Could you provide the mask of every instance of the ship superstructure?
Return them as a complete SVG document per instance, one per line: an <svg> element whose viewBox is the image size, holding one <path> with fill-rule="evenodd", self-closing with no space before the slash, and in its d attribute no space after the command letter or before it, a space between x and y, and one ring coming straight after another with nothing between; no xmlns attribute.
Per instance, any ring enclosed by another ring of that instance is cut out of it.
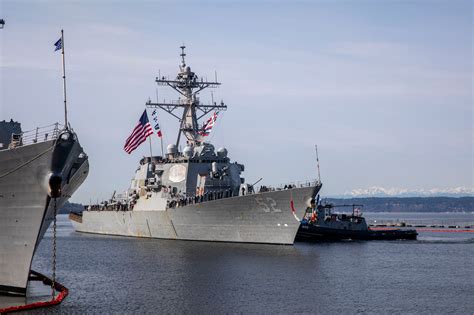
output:
<svg viewBox="0 0 474 315"><path fill-rule="evenodd" d="M224 111L228 106L222 103L201 104L198 95L204 89L221 85L217 81L211 82L198 77L185 62L184 46L182 46L180 71L174 80L163 77L156 78L157 85L170 87L180 94L179 101L168 103L157 103L147 102L146 106L152 110L161 109L178 119L180 124L176 142L168 145L165 156L150 156L142 159L133 179L129 190L119 198L114 198L107 203L92 206L81 214L71 214L71 219L77 231L106 234L175 239L217 241L292 244L305 210L322 186L320 182L309 183L288 189L263 189L258 192L241 177L245 165L230 161L227 148L216 149L207 139L209 125L205 123L200 125L199 120L213 111ZM186 139L186 145L182 151L178 150L182 134Z"/></svg>
<svg viewBox="0 0 474 315"><path fill-rule="evenodd" d="M55 208L59 209L79 187L87 176L89 167L88 158L78 141L76 133L70 128L66 128L56 124L32 130L28 132L22 132L19 124L12 121L8 122L2 121L0 125L0 133L2 140L0 150L0 293L8 293L25 294L33 256L42 238L53 219L55 214Z"/></svg>

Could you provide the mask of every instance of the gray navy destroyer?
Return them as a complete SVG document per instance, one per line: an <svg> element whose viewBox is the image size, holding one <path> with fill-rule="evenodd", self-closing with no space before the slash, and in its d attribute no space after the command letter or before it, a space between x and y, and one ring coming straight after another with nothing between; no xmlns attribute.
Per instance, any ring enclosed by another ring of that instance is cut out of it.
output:
<svg viewBox="0 0 474 315"><path fill-rule="evenodd" d="M0 293L25 294L33 256L48 227L53 220L57 210L65 203L84 181L87 176L89 167L88 158L80 144L74 131L70 128L65 128L57 124L40 128L27 132L22 132L20 123L12 121L0 121Z"/></svg>
<svg viewBox="0 0 474 315"><path fill-rule="evenodd" d="M200 125L199 120L212 111L222 111L228 107L222 102L218 103L201 104L198 95L202 90L220 85L217 81L210 82L198 77L185 62L184 46L182 46L180 71L175 79L160 77L156 78L157 85L170 87L180 94L180 100L172 103L153 103L149 100L145 105L151 110L162 109L179 120L180 126L176 143L169 144L165 156L149 156L142 159L128 190L99 205L90 205L81 213L71 213L70 218L76 231L92 233L168 239L283 244L293 244L304 213L322 186L320 181L308 182L304 184L290 185L286 189L263 187L258 191L241 177L245 165L231 161L225 148L216 149L211 143L207 142L205 124ZM178 150L182 134L186 139L186 145L182 151Z"/></svg>

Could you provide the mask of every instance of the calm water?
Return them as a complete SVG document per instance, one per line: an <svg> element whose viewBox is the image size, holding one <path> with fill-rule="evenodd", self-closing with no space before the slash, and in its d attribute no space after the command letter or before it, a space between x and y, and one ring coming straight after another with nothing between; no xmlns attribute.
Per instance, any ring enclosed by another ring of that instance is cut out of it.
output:
<svg viewBox="0 0 474 315"><path fill-rule="evenodd" d="M359 313L474 314L474 233L421 233L418 241L389 241L318 243L298 243L294 246L256 245L142 239L81 234L74 232L66 216L61 215L59 224L58 253L58 279L70 289L70 294L61 306L47 310L48 313L298 313L350 314ZM420 219L444 220L445 224L457 222L474 223L474 214L367 214L367 220ZM33 269L51 275L51 233L48 232L41 244L33 264ZM41 290L34 289L32 293L41 296Z"/></svg>

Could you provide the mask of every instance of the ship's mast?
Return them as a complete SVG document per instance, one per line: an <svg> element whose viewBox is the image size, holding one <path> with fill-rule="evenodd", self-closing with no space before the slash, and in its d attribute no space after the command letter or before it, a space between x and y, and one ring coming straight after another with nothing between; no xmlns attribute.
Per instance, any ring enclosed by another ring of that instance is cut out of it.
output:
<svg viewBox="0 0 474 315"><path fill-rule="evenodd" d="M199 92L209 87L214 88L218 87L221 83L217 82L210 82L198 77L185 62L185 46L181 46L181 55L182 60L179 68L180 70L175 80L169 80L163 76L162 78L157 77L156 81L159 86L169 86L179 93L183 97L176 101L169 103L153 103L149 100L145 105L150 108L161 108L180 121L180 128L176 143L177 147L179 145L181 133L183 133L191 144L200 144L204 139L200 132L200 128L198 123L201 118L213 110L226 110L227 106L222 101L218 104L214 102L207 105L201 104L197 96ZM183 112L181 116L173 112L179 108L183 108Z"/></svg>

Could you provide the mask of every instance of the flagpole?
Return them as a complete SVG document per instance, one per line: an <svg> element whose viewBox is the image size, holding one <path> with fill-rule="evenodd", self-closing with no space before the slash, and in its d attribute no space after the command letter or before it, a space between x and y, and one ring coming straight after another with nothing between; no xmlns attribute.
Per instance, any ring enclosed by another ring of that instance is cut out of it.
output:
<svg viewBox="0 0 474 315"><path fill-rule="evenodd" d="M160 138L161 145L162 157L164 158L163 142L163 135L161 135ZM157 103L159 103L158 88L156 88L156 95ZM159 73L159 78L161 77Z"/></svg>
<svg viewBox="0 0 474 315"><path fill-rule="evenodd" d="M62 62L63 82L63 86L64 106L65 124L65 128L68 129L67 110L66 91L66 83L65 64L65 53L64 49L65 45L64 40L64 34L63 30L61 30L62 58Z"/></svg>
<svg viewBox="0 0 474 315"><path fill-rule="evenodd" d="M164 157L163 142L163 136L160 137L161 145L162 157Z"/></svg>
<svg viewBox="0 0 474 315"><path fill-rule="evenodd" d="M150 136L148 137L149 139L150 153L150 157L153 157L152 151L152 147L151 138Z"/></svg>

